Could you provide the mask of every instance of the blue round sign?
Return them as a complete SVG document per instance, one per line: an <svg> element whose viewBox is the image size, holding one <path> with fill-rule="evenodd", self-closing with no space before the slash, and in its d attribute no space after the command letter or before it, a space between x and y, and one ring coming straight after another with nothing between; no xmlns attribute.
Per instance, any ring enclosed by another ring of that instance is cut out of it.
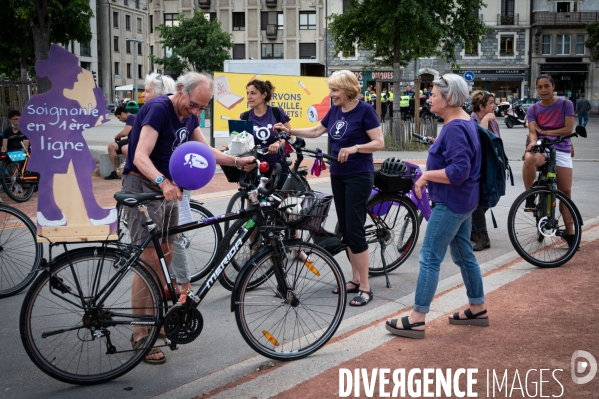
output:
<svg viewBox="0 0 599 399"><path fill-rule="evenodd" d="M464 73L464 79L469 82L474 80L475 75L472 71L468 71Z"/></svg>

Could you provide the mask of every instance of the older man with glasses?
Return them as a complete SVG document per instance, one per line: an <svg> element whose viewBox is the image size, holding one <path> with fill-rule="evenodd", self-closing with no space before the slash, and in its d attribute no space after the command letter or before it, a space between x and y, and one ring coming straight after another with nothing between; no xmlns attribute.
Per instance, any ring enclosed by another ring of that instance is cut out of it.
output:
<svg viewBox="0 0 599 399"><path fill-rule="evenodd" d="M190 72L179 77L176 83L176 92L170 95L156 97L144 105L139 112L129 136L129 150L123 173L123 190L127 192L151 192L162 193L166 201L165 205L155 200L148 205L148 210L156 223L156 229L178 225L178 204L176 200L182 200L181 189L170 179L169 162L173 151L182 143L193 140L209 145L199 127L198 115L210 102L212 95L212 79L206 75L194 72ZM142 224L144 220L140 212L127 212L128 223L132 242L142 242L150 232ZM253 157L238 158L224 154L213 148L217 164L235 166L248 171L254 166ZM153 248L146 248L141 256L163 279L158 259ZM164 354L157 348L143 360L148 363L157 364L166 362ZM132 344L135 348L138 342L148 335L147 328L143 326L136 326L133 331ZM163 238L162 248L170 265L173 251L168 246L178 237L168 236ZM132 307L144 307L143 299L132 298ZM133 293L142 288L143 283L134 279ZM162 287L166 282L161 280Z"/></svg>

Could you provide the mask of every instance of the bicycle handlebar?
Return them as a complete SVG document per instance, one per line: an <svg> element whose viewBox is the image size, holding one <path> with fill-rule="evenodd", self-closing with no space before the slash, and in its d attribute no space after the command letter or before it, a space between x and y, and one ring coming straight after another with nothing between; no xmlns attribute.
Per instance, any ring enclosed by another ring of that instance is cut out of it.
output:
<svg viewBox="0 0 599 399"><path fill-rule="evenodd" d="M319 148L312 150L304 148L305 146L305 142L302 137L297 137L295 142L290 144L298 154L307 153L314 157L314 158L323 159L323 158L332 161L338 162L338 158L335 157L328 154L323 153ZM284 139L289 138L285 132L280 132L280 137Z"/></svg>
<svg viewBox="0 0 599 399"><path fill-rule="evenodd" d="M280 179L281 169L282 171L281 165L278 163L274 165L274 170L271 175L271 179L272 183L270 189L263 188L259 187L257 188L259 193L265 196L271 195L275 191ZM252 188L251 183L245 183L245 177L247 172L242 171L240 175L239 182L240 186L246 188ZM259 166L260 162L255 158L256 167L258 172L258 178L260 178L260 171ZM274 182L272 180L274 176Z"/></svg>
<svg viewBox="0 0 599 399"><path fill-rule="evenodd" d="M418 138L420 143L427 145L430 145L434 142L427 137L414 133L412 133L412 136Z"/></svg>
<svg viewBox="0 0 599 399"><path fill-rule="evenodd" d="M581 137L586 138L587 136L586 128L582 125L578 125L573 133L567 135L561 136L554 140L549 139L548 137L544 137L537 140L537 144L531 147L531 152L540 152L542 149L551 147L556 144L560 143L571 137L576 137L580 136Z"/></svg>

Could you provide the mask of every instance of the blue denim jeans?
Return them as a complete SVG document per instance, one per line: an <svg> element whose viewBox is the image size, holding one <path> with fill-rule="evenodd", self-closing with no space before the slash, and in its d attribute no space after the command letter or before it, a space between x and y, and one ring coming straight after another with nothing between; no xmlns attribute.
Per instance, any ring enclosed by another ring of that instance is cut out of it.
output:
<svg viewBox="0 0 599 399"><path fill-rule="evenodd" d="M428 313L438 285L440 266L449 245L453 261L460 267L470 305L477 305L484 304L484 291L481 271L473 252L470 241L471 227L471 212L461 214L452 212L444 203L436 203L428 223L419 257L420 267L415 296L414 310L423 313Z"/></svg>
<svg viewBox="0 0 599 399"><path fill-rule="evenodd" d="M578 116L578 125L586 126L588 122L588 112L583 112L585 113L579 113ZM583 122L584 119L584 124Z"/></svg>

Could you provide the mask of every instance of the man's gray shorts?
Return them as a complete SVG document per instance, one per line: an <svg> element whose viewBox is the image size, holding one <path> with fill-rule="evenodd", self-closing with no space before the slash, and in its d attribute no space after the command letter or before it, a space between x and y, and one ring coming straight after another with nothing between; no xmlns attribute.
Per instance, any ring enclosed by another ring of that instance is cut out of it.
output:
<svg viewBox="0 0 599 399"><path fill-rule="evenodd" d="M163 226L170 227L178 226L178 201L173 201L155 200L147 204L147 209L150 216L155 223L158 231L162 230ZM127 209L127 222L133 244L141 245L145 239L149 236L149 231L145 225L145 215L135 207ZM146 193L150 192L159 193L163 193L158 185L150 181L130 174L123 175L123 191L135 193ZM178 238L178 234L162 237L162 242L172 242ZM152 241L148 246L153 246Z"/></svg>

